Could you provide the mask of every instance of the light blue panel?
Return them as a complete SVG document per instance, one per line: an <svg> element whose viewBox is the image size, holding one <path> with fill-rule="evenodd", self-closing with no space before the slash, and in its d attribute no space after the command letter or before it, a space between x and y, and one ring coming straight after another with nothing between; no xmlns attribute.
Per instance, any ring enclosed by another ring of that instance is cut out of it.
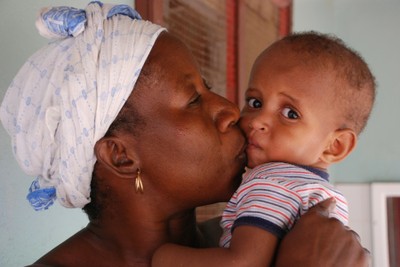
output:
<svg viewBox="0 0 400 267"><path fill-rule="evenodd" d="M0 241L0 266L9 267L20 267L31 263L71 235L85 226L88 222L86 215L79 209L66 209L57 204L47 211L35 212L25 199L32 178L25 175L20 169L12 155L10 139L1 125L0 127ZM0 0L0 100L4 98L5 91L18 70L31 54L48 41L38 34L35 28L34 23L38 10L42 7L52 5L68 5L83 8L89 1L73 0L26 0L22 1L8 0ZM102 1L109 3L133 4L132 0L126 1Z"/></svg>
<svg viewBox="0 0 400 267"><path fill-rule="evenodd" d="M316 30L324 32L332 32L333 30L334 22L333 24L334 14L333 1L317 0L294 0L293 3L294 6L293 11L293 30L296 31Z"/></svg>
<svg viewBox="0 0 400 267"><path fill-rule="evenodd" d="M400 2L393 0L312 0L294 0L294 31L315 30L335 34L342 39L349 45L361 53L376 77L378 85L376 104L366 130L361 136L356 150L346 159L342 163L332 166L331 172L335 182L400 181L400 144L399 140L400 132L400 83L400 37L399 33L400 17Z"/></svg>

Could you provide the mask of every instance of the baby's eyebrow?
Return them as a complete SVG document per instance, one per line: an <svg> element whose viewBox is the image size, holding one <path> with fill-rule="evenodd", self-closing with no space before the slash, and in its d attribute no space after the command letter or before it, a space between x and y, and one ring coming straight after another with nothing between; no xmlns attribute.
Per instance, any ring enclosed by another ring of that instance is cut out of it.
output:
<svg viewBox="0 0 400 267"><path fill-rule="evenodd" d="M252 87L248 87L246 91L249 92L253 91L257 91L257 89Z"/></svg>
<svg viewBox="0 0 400 267"><path fill-rule="evenodd" d="M300 104L300 103L299 99L295 98L292 96L284 92L282 92L279 94L289 99L296 104Z"/></svg>

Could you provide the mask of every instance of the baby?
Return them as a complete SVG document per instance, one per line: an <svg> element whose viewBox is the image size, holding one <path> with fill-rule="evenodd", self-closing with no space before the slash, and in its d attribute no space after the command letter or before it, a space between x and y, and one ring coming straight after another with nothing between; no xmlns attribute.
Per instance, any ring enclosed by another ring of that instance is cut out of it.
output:
<svg viewBox="0 0 400 267"><path fill-rule="evenodd" d="M205 249L195 249L170 244L164 245L153 255L153 266L219 266L268 266L273 264L275 251L282 237L291 229L298 218L317 203L333 196L336 200L336 209L329 215L340 220L346 225L348 221L348 213L346 200L329 182L327 170L330 165L346 158L355 148L358 136L366 126L375 98L375 79L368 66L358 53L349 48L339 38L314 32L293 34L277 41L260 54L253 67L245 97L245 105L242 111L240 125L247 138L248 169L244 175L242 183L227 205L221 223L223 234L220 241L221 248Z"/></svg>

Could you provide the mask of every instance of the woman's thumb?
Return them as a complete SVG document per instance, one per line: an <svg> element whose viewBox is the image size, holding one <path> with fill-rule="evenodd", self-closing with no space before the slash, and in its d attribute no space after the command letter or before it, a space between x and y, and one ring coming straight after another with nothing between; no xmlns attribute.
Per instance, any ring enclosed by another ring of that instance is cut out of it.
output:
<svg viewBox="0 0 400 267"><path fill-rule="evenodd" d="M336 202L335 198L332 197L321 202L314 206L313 209L314 209L321 214L327 217L329 217L329 214L334 211L336 204Z"/></svg>

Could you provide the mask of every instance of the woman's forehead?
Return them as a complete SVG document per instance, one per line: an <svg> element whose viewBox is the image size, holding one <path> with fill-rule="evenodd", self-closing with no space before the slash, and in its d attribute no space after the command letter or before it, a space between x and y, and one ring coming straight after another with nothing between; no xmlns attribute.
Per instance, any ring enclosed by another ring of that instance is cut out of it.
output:
<svg viewBox="0 0 400 267"><path fill-rule="evenodd" d="M164 33L159 36L153 49L150 54L148 59L141 72L137 85L137 93L133 92L136 96L136 101L142 101L145 99L152 99L158 103L168 102L187 97L188 94L196 90L196 85L203 78L191 53L187 47L179 40L170 34Z"/></svg>
<svg viewBox="0 0 400 267"><path fill-rule="evenodd" d="M197 69L197 63L194 58L188 47L179 39L170 33L164 32L158 38L150 54L150 58L154 57L157 61L164 62L171 65L168 65L169 68L176 66L174 65L190 64L194 65Z"/></svg>
<svg viewBox="0 0 400 267"><path fill-rule="evenodd" d="M155 45L144 67L143 74L146 75L151 75L153 81L157 81L164 84L174 82L180 84L190 84L197 80L201 75L198 65L190 51L184 43L169 33L162 33L157 40Z"/></svg>

